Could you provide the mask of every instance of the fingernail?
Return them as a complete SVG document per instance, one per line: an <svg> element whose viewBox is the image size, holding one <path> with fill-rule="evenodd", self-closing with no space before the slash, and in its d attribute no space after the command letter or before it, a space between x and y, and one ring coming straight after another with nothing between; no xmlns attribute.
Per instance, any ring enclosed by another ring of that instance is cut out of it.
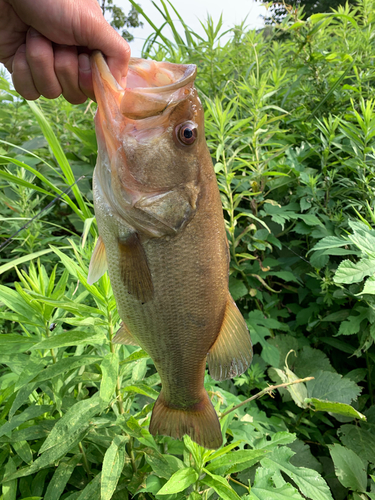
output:
<svg viewBox="0 0 375 500"><path fill-rule="evenodd" d="M28 35L31 37L36 37L40 36L40 33L32 27L30 27L28 31Z"/></svg>
<svg viewBox="0 0 375 500"><path fill-rule="evenodd" d="M88 55L84 53L80 54L78 59L79 65L79 69L84 72L88 72L92 70L91 69L90 59Z"/></svg>

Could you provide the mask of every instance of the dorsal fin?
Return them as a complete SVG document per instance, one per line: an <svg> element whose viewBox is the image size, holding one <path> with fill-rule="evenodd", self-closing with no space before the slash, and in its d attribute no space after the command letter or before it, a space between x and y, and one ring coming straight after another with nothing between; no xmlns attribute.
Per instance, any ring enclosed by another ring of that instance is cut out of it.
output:
<svg viewBox="0 0 375 500"><path fill-rule="evenodd" d="M102 238L99 236L92 255L90 262L88 275L87 280L87 284L91 285L100 279L107 270L107 266L106 251Z"/></svg>
<svg viewBox="0 0 375 500"><path fill-rule="evenodd" d="M250 365L253 356L252 345L249 332L245 320L236 305L232 297L229 295L222 325L219 335L210 350L208 356L209 374L216 380L223 380L232 378L243 373Z"/></svg>

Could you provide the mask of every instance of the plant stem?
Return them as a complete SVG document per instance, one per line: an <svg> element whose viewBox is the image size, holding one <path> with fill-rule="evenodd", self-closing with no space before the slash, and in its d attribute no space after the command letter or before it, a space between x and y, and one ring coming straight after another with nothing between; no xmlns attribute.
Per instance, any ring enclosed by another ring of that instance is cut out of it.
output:
<svg viewBox="0 0 375 500"><path fill-rule="evenodd" d="M122 399L121 388L120 378L118 375L116 385L116 395L117 403L119 411L120 414L124 414L123 397ZM110 345L110 349L113 354L115 354L115 348L112 338L113 340L113 328L112 315L110 311L108 311L109 334Z"/></svg>
<svg viewBox="0 0 375 500"><path fill-rule="evenodd" d="M247 399L239 404L228 410L220 415L220 419L244 405L255 399L257 399L261 397L266 394L270 393L274 390L280 388L282 388L299 383L307 382L308 381L314 379L314 377L306 377L308 378L298 379L291 382L290 382L277 385L271 386L261 391L255 395Z"/></svg>
<svg viewBox="0 0 375 500"><path fill-rule="evenodd" d="M81 452L83 461L83 466L88 475L91 476L91 473L89 464L83 447L80 441L78 444L80 452Z"/></svg>
<svg viewBox="0 0 375 500"><path fill-rule="evenodd" d="M230 476L229 475L228 479L234 482L239 485L240 485L248 491L249 491L249 488L247 486L240 482Z"/></svg>

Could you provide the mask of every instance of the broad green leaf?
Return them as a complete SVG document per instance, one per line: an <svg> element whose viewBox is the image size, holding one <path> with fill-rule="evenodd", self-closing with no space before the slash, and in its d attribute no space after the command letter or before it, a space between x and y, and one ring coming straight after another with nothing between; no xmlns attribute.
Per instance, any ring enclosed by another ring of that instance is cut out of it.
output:
<svg viewBox="0 0 375 500"><path fill-rule="evenodd" d="M286 483L279 487L274 484L273 475L275 474L274 470L261 467L258 467L256 471L254 483L251 488L250 495L246 497L246 500L303 500L303 498L296 489L290 484Z"/></svg>
<svg viewBox="0 0 375 500"><path fill-rule="evenodd" d="M44 500L59 500L64 491L65 487L73 472L73 471L82 458L81 454L73 456L68 462L61 462L54 473L49 483L43 499Z"/></svg>
<svg viewBox="0 0 375 500"><path fill-rule="evenodd" d="M64 442L68 437L81 433L91 425L90 419L100 411L101 403L98 393L89 399L79 401L69 408L63 417L57 421L55 425L39 451L41 453Z"/></svg>
<svg viewBox="0 0 375 500"><path fill-rule="evenodd" d="M353 234L349 235L349 240L351 240L353 244L355 244L359 249L370 257L375 257L375 237L371 235L369 231L357 230Z"/></svg>
<svg viewBox="0 0 375 500"><path fill-rule="evenodd" d="M287 390L298 407L302 408L306 408L305 400L307 396L307 391L306 387L303 382L302 383L295 384L286 387ZM282 370L275 368L274 369L280 378L283 383L287 383L292 382L299 379L288 367L285 367L285 370Z"/></svg>
<svg viewBox="0 0 375 500"><path fill-rule="evenodd" d="M77 496L75 500L101 500L101 490L100 486L101 480L101 473L97 474L93 480L91 480L89 484L84 488L79 496Z"/></svg>
<svg viewBox="0 0 375 500"><path fill-rule="evenodd" d="M314 470L301 467L297 467L291 464L289 460L295 454L289 447L280 447L273 450L272 454L266 456L261 462L263 467L276 471L281 471L291 478L304 495L312 500L333 500L328 486L322 477Z"/></svg>
<svg viewBox="0 0 375 500"><path fill-rule="evenodd" d="M27 441L23 440L24 441L20 441L12 442L12 446L16 452L19 457L26 463L30 465L31 464L33 460L33 456L32 451Z"/></svg>
<svg viewBox="0 0 375 500"><path fill-rule="evenodd" d="M32 405L27 408L21 413L16 415L9 421L4 424L0 427L0 436L2 436L9 433L23 423L36 418L52 410L53 410L53 406L45 405Z"/></svg>
<svg viewBox="0 0 375 500"><path fill-rule="evenodd" d="M176 493L183 491L198 480L198 476L197 472L192 467L181 469L174 473L163 487L158 491L157 495L168 495Z"/></svg>
<svg viewBox="0 0 375 500"><path fill-rule="evenodd" d="M296 439L296 434L292 433L286 432L281 431L270 435L271 436L265 436L255 443L256 448L266 450L272 450L276 447L281 445L285 445L293 443ZM268 438L271 437L271 439Z"/></svg>
<svg viewBox="0 0 375 500"><path fill-rule="evenodd" d="M348 241L344 239L333 236L329 236L321 239L314 247L310 249L308 253L312 252L313 251L324 250L334 248L342 247L346 245L348 245Z"/></svg>
<svg viewBox="0 0 375 500"><path fill-rule="evenodd" d="M363 289L362 292L361 292L355 295L369 294L374 295L375 293L375 278L374 276L370 276L366 281Z"/></svg>
<svg viewBox="0 0 375 500"><path fill-rule="evenodd" d="M119 363L118 357L116 353L108 353L104 358L101 364L102 378L100 389L100 397L106 404L110 401L115 391L117 382Z"/></svg>
<svg viewBox="0 0 375 500"><path fill-rule="evenodd" d="M207 470L213 473L221 475L225 475L231 473L238 472L250 467L262 459L267 452L264 450L241 450L229 452L225 455L210 462L206 467Z"/></svg>
<svg viewBox="0 0 375 500"><path fill-rule="evenodd" d="M115 490L125 462L125 444L126 440L124 436L119 435L114 438L111 445L105 453L103 463L101 477L101 500L110 500Z"/></svg>
<svg viewBox="0 0 375 500"><path fill-rule="evenodd" d="M9 481L2 481L2 500L16 500L17 488L17 481L18 480L14 479ZM13 458L9 456L8 462L5 467L4 477L8 477L12 475L16 470L16 466Z"/></svg>
<svg viewBox="0 0 375 500"><path fill-rule="evenodd" d="M348 448L352 449L362 459L370 462L375 466L375 436L372 427L353 425L347 424L340 427L339 431L341 442Z"/></svg>
<svg viewBox="0 0 375 500"><path fill-rule="evenodd" d="M225 479L218 475L212 474L207 470L203 469L204 472L206 472L206 476L201 480L202 483L208 486L213 489L218 495L220 499L227 500L240 500L239 496L228 483Z"/></svg>
<svg viewBox="0 0 375 500"><path fill-rule="evenodd" d="M63 347L68 346L78 345L97 344L102 344L106 338L103 333L99 334L94 332L95 331L87 332L77 331L73 330L56 335L46 339L32 346L29 350L44 349L51 349Z"/></svg>
<svg viewBox="0 0 375 500"><path fill-rule="evenodd" d="M334 463L336 476L344 487L360 492L365 492L367 487L367 474L366 472L367 466L355 452L345 447L338 444L329 445L330 454Z"/></svg>
<svg viewBox="0 0 375 500"><path fill-rule="evenodd" d="M361 420L366 421L366 417L348 404L339 403L335 402L322 400L314 398L306 398L305 403L314 405L314 411L324 411L341 415L354 418Z"/></svg>
<svg viewBox="0 0 375 500"><path fill-rule="evenodd" d="M11 475L10 479L16 478L23 477L33 474L55 463L76 447L80 441L84 438L85 430L80 433L76 433L67 435L66 439L61 442L57 445L50 448L34 461L31 466L19 469L19 470Z"/></svg>
<svg viewBox="0 0 375 500"><path fill-rule="evenodd" d="M140 383L135 386L136 385L127 386L123 389L128 392L133 392L147 396L155 400L158 398L159 394L158 392L145 384Z"/></svg>
<svg viewBox="0 0 375 500"><path fill-rule="evenodd" d="M352 400L355 400L361 392L361 388L348 378L343 378L339 373L319 371L314 374L314 380L309 381L306 383L307 389L307 397L323 400L334 401L339 403L350 404Z"/></svg>
<svg viewBox="0 0 375 500"><path fill-rule="evenodd" d="M144 453L145 459L157 476L162 478L169 479L173 474L179 470L185 468L184 464L181 460L176 457L172 455L164 455L152 448L145 448Z"/></svg>
<svg viewBox="0 0 375 500"><path fill-rule="evenodd" d="M334 283L340 283L347 284L356 283L361 281L367 276L373 275L375 272L375 259L362 259L356 263L354 263L348 260L345 260L341 262L334 276Z"/></svg>
<svg viewBox="0 0 375 500"><path fill-rule="evenodd" d="M122 361L121 360L120 365L131 363L138 360L139 359L145 358L149 358L150 357L146 352L141 349L141 350L135 352L130 355Z"/></svg>
<svg viewBox="0 0 375 500"><path fill-rule="evenodd" d="M235 301L244 296L248 294L248 290L243 281L230 277L229 280L229 286L230 292L232 296Z"/></svg>
<svg viewBox="0 0 375 500"><path fill-rule="evenodd" d="M71 357L62 359L56 363L48 365L45 369L41 371L39 375L32 382L39 383L43 382L68 371L76 369L82 366L84 366L99 362L103 359L98 356L83 356L79 357L71 356Z"/></svg>

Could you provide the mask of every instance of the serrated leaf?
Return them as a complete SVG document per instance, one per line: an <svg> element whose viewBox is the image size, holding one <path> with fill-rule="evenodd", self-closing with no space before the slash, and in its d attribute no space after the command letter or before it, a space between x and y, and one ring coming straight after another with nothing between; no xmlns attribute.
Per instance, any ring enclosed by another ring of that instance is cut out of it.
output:
<svg viewBox="0 0 375 500"><path fill-rule="evenodd" d="M363 421L366 421L366 417L348 404L340 403L312 398L306 398L305 403L314 405L314 411L323 411L337 414L342 415L347 417L356 418Z"/></svg>
<svg viewBox="0 0 375 500"><path fill-rule="evenodd" d="M218 495L220 499L227 500L241 500L237 493L233 490L225 479L218 475L211 474L208 470L204 469L202 470L208 474L200 481L204 484L208 486L213 489Z"/></svg>
<svg viewBox="0 0 375 500"><path fill-rule="evenodd" d="M318 371L314 376L314 380L309 381L306 383L307 389L307 398L314 398L329 401L334 401L339 403L350 404L352 400L355 400L361 392L361 388L351 380L343 377L338 373L322 371Z"/></svg>
<svg viewBox="0 0 375 500"><path fill-rule="evenodd" d="M307 391L306 387L303 382L302 383L294 384L286 387L287 390L298 407L302 408L306 408L305 400L307 396ZM282 370L275 368L274 369L282 381L282 383L287 383L292 382L299 379L290 369L286 367L285 370Z"/></svg>
<svg viewBox="0 0 375 500"><path fill-rule="evenodd" d="M329 236L322 238L314 247L310 249L308 253L312 252L313 251L323 250L342 247L348 244L348 241L334 236Z"/></svg>
<svg viewBox="0 0 375 500"><path fill-rule="evenodd" d="M158 491L157 495L168 495L176 493L183 491L198 480L198 475L196 471L191 467L176 471L171 477L163 487Z"/></svg>
<svg viewBox="0 0 375 500"><path fill-rule="evenodd" d="M115 490L125 463L125 442L126 440L124 436L117 436L113 439L112 443L104 455L101 477L101 500L110 500Z"/></svg>
<svg viewBox="0 0 375 500"><path fill-rule="evenodd" d="M63 417L57 421L55 425L39 451L41 453L64 442L69 436L73 436L82 432L90 426L90 418L100 411L101 403L98 393L96 393L92 398L79 401L69 408Z"/></svg>
<svg viewBox="0 0 375 500"><path fill-rule="evenodd" d="M274 449L271 455L267 455L261 462L263 467L276 471L280 470L290 477L304 495L312 500L333 500L333 499L328 486L322 477L314 470L301 467L297 467L291 464L289 460L295 453L287 447L280 447L275 449Z"/></svg>
<svg viewBox="0 0 375 500"><path fill-rule="evenodd" d="M116 353L108 353L104 358L101 364L102 378L100 389L100 397L102 401L108 404L111 399L112 398L116 388L119 366L119 362L118 357Z"/></svg>
<svg viewBox="0 0 375 500"><path fill-rule="evenodd" d="M347 447L351 449L364 460L368 461L375 465L375 436L372 427L366 428L368 426L360 426L347 424L341 426L339 430L341 442Z"/></svg>
<svg viewBox="0 0 375 500"><path fill-rule="evenodd" d="M360 457L353 451L345 447L338 444L329 445L330 454L334 463L336 475L342 485L355 491L365 492L367 487L367 475L366 471L367 467L362 461Z"/></svg>
<svg viewBox="0 0 375 500"><path fill-rule="evenodd" d="M366 281L363 289L362 292L361 292L355 295L357 296L365 294L371 294L371 295L375 294L375 278L374 276L370 276Z"/></svg>
<svg viewBox="0 0 375 500"><path fill-rule="evenodd" d="M230 276L229 281L229 289L232 296L235 301L244 296L248 294L248 290L244 283L240 280L238 280Z"/></svg>
<svg viewBox="0 0 375 500"><path fill-rule="evenodd" d="M224 475L230 473L238 472L250 467L262 459L266 453L266 451L257 449L258 450L244 450L234 451L230 452L225 455L210 462L205 468L212 473Z"/></svg>
<svg viewBox="0 0 375 500"><path fill-rule="evenodd" d="M274 470L259 467L256 471L255 479L250 494L245 500L303 500L303 498L293 486L287 483L278 488L275 484L272 477L275 473Z"/></svg>
<svg viewBox="0 0 375 500"><path fill-rule="evenodd" d="M335 283L339 283L348 284L356 283L361 281L367 276L369 276L375 273L375 259L362 259L356 263L354 263L348 260L345 260L341 262L333 278Z"/></svg>

